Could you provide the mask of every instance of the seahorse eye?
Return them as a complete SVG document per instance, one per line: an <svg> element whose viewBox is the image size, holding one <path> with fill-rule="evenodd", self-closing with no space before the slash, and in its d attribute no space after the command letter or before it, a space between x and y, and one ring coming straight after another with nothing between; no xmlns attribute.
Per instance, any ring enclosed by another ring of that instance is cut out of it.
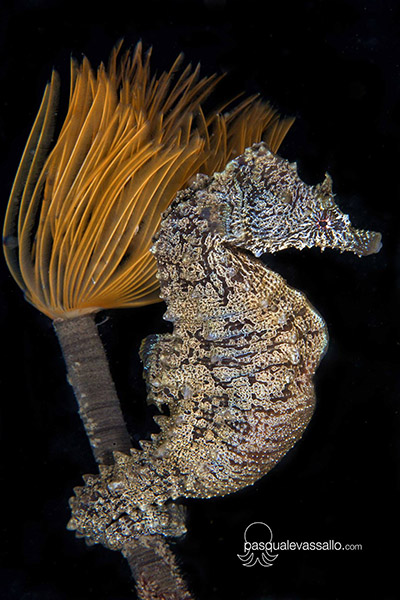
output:
<svg viewBox="0 0 400 600"><path fill-rule="evenodd" d="M331 223L331 220L327 211L322 211L319 216L317 220L317 224L319 228L323 229L327 229Z"/></svg>

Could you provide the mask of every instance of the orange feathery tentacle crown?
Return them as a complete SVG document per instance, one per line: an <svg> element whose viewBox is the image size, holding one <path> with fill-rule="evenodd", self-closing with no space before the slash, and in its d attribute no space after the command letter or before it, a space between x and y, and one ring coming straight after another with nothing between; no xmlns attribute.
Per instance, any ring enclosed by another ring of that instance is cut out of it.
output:
<svg viewBox="0 0 400 600"><path fill-rule="evenodd" d="M179 76L174 76L183 57L179 56L169 71L157 78L150 75L150 51L144 56L139 42L133 55L129 51L120 56L121 43L113 50L107 69L102 64L95 73L86 58L79 64L72 60L69 108L58 138L50 153L49 146L53 132L59 85L57 73L53 72L31 132L13 185L4 226L4 251L10 271L30 302L51 318L70 318L104 308L145 305L159 301L155 261L149 249L163 213L179 190L198 172L209 174L222 169L229 160L242 153L247 146L264 139L275 153L294 120L281 120L269 105L252 96L227 114L214 113L206 118L200 106L219 80L216 76L199 79L199 68L186 67Z"/></svg>

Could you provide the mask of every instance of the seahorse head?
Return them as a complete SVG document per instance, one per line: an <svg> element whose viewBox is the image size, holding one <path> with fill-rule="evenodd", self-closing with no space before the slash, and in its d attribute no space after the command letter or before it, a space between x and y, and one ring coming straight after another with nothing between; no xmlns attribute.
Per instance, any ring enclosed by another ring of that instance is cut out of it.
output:
<svg viewBox="0 0 400 600"><path fill-rule="evenodd" d="M224 172L215 176L214 193L220 199L227 241L250 251L257 256L267 252L274 252L292 247L300 250L307 247L332 248L342 251L351 251L360 256L364 256L378 252L381 247L381 234L354 228L351 223L348 215L344 214L335 203L331 177L326 173L323 183L313 186L305 184L298 175L295 163L291 163L272 153L265 144L257 144L246 150L244 154L232 161Z"/></svg>

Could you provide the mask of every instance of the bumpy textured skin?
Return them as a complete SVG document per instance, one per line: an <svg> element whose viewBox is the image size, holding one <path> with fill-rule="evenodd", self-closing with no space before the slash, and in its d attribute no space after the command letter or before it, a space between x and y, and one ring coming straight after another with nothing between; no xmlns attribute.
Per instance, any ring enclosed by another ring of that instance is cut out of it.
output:
<svg viewBox="0 0 400 600"><path fill-rule="evenodd" d="M334 202L329 175L319 186L308 186L298 178L295 166L272 154L264 144L258 144L230 163L225 171L210 178L199 176L192 186L180 193L164 216L153 250L157 259L161 293L169 308L164 318L174 323L173 334L149 337L143 342L141 352L148 389L148 399L160 407L168 406L169 415L156 418L162 431L151 442L143 443L143 452L131 451L131 458L117 453L115 466L105 468L100 476L90 478L71 501L73 516L69 526L93 542L97 541L114 548L121 548L128 537L156 533L179 536L185 531L183 509L169 500L184 497L203 498L231 493L253 483L271 469L302 435L312 415L315 401L312 377L327 347L327 332L324 322L302 293L288 286L284 279L253 256L290 247L332 247L364 255L380 251L380 234L352 229L348 216L342 214Z"/></svg>

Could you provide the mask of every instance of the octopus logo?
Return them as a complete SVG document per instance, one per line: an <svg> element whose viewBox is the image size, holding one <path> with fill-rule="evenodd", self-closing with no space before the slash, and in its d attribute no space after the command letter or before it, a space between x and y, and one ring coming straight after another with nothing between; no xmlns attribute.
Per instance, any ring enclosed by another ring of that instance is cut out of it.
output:
<svg viewBox="0 0 400 600"><path fill-rule="evenodd" d="M271 528L266 524L262 522L252 522L246 529L244 533L244 555L237 554L238 558L242 561L244 567L252 567L258 563L264 567L268 567L272 566L274 560L277 558L278 554L271 554L273 536Z"/></svg>

